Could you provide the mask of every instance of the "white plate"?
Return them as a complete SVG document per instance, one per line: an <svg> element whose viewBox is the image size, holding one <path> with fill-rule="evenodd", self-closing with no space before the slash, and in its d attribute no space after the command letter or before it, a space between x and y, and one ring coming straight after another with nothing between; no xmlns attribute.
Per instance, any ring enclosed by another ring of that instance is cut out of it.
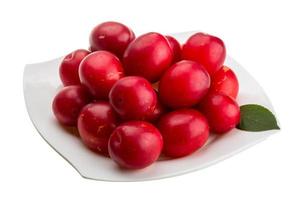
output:
<svg viewBox="0 0 303 200"><path fill-rule="evenodd" d="M97 155L86 148L77 137L69 133L57 123L52 112L51 106L52 100L61 85L58 72L58 67L62 58L58 58L47 62L26 65L24 72L24 93L27 109L30 117L34 125L40 134L53 149L55 150L73 166L83 177L91 179L109 181L139 181L164 178L183 174L204 168L227 158L235 154L248 148L272 135L277 130L262 132L247 132L234 129L229 133L219 137L212 136L208 143L202 148L193 154L187 157L171 160L161 160L144 169L138 170L126 170L120 169L111 159ZM240 105L251 103L255 103L263 105L273 111L273 107L263 90L250 74L234 60L228 56L225 62L225 64L233 69L237 75L240 83L240 90L238 100ZM180 42L184 42L193 32L173 34Z"/></svg>

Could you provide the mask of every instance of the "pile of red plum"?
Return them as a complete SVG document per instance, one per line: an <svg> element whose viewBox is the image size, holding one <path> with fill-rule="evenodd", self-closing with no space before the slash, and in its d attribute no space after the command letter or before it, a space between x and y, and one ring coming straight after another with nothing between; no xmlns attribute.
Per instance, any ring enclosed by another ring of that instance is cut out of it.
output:
<svg viewBox="0 0 303 200"><path fill-rule="evenodd" d="M218 37L200 32L191 35L184 44L180 44L174 37L154 32L150 32L136 37L133 31L123 24L116 22L105 22L96 26L91 32L89 40L90 44L89 50L79 49L72 52L64 57L59 67L59 74L64 87L55 96L52 103L53 113L61 125L77 127L79 135L85 146L103 156L109 157L120 166L125 168L136 169L147 167L156 161L160 155L171 158L176 158L189 155L201 148L207 141L210 134L224 134L236 127L240 119L240 110L236 100L239 88L238 80L234 72L228 67L223 65L226 55L226 49L222 40Z"/></svg>

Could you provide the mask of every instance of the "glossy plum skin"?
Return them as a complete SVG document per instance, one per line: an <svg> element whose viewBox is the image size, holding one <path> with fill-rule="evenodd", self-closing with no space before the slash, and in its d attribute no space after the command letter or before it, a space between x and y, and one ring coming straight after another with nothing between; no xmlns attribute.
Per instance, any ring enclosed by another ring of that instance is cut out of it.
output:
<svg viewBox="0 0 303 200"><path fill-rule="evenodd" d="M181 46L180 44L174 37L170 36L166 36L166 37L169 42L170 46L172 49L173 53L173 57L172 64L173 64L181 60L182 56Z"/></svg>
<svg viewBox="0 0 303 200"><path fill-rule="evenodd" d="M110 157L122 167L132 169L137 169L144 168L150 165L157 160L161 152L163 146L163 142L162 137L158 129L151 124L147 122L141 121L131 121L123 124L117 127L114 131L110 137L108 146Z"/></svg>
<svg viewBox="0 0 303 200"><path fill-rule="evenodd" d="M80 112L83 107L91 101L91 98L89 92L83 86L77 85L73 85L71 86L67 86L60 90L57 94L53 100L52 105L53 112L58 121L62 124L68 126L75 126L77 123L77 119Z"/></svg>
<svg viewBox="0 0 303 200"><path fill-rule="evenodd" d="M181 109L168 113L161 117L159 122L158 127L162 135L164 143L163 152L166 156L173 157L182 157L190 154L194 152L203 146L206 142L208 138L209 134L209 127L206 118L202 114L195 110L191 109Z"/></svg>
<svg viewBox="0 0 303 200"><path fill-rule="evenodd" d="M162 103L167 106L171 108L177 108L190 107L200 102L201 100L206 94L210 86L210 78L207 72L204 67L200 64L193 61L183 60L175 64L166 71L162 77L159 84L159 95Z"/></svg>
<svg viewBox="0 0 303 200"><path fill-rule="evenodd" d="M125 52L123 58L123 64L125 71L127 75L141 76L145 78L151 82L155 82L159 80L161 76L164 72L171 64L173 57L173 53L168 41L164 36L158 33L152 32L140 36L133 41L128 47Z"/></svg>
<svg viewBox="0 0 303 200"><path fill-rule="evenodd" d="M79 85L80 83L79 73L78 72L80 63L90 52L86 50L82 49L78 49L65 56L62 61L59 67L59 72L60 78L64 86L73 85Z"/></svg>
<svg viewBox="0 0 303 200"><path fill-rule="evenodd" d="M182 51L182 55L183 59L186 59L196 61L202 64L207 70L210 75L211 76L222 67L223 64L226 56L226 50L225 46L223 42L220 38L214 36L199 32L191 36L186 42L183 46Z"/></svg>
<svg viewBox="0 0 303 200"><path fill-rule="evenodd" d="M240 109L236 101L230 97L223 94L217 93L209 93L201 103L199 106L199 108L201 111L206 117L209 123L210 129L213 132L221 134L225 133L236 127L240 120Z"/></svg>
<svg viewBox="0 0 303 200"><path fill-rule="evenodd" d="M237 78L235 74L231 69L226 66L224 66L214 74L211 78L212 79L211 83L210 92L217 92L222 93L234 99L237 97L239 89L239 83Z"/></svg>
<svg viewBox="0 0 303 200"><path fill-rule="evenodd" d="M117 81L124 76L124 72L121 64L118 58L111 53L106 51L95 51L84 58L80 65L79 72L81 83L87 87L93 96L97 99L108 99L108 95L110 90L116 81Z"/></svg>
<svg viewBox="0 0 303 200"><path fill-rule="evenodd" d="M114 109L119 115L123 120L144 120L149 117L154 110L156 106L157 102L157 97L155 92L150 83L145 79L141 77L133 76L129 76L123 78L116 82L116 83L112 88L109 95L109 99L110 103Z"/></svg>
<svg viewBox="0 0 303 200"><path fill-rule="evenodd" d="M89 148L96 152L104 155L108 155L108 141L111 134L116 127L117 127L118 123L117 117L114 111L111 107L109 103L104 101L100 101L92 103L85 106L79 114L77 126L79 131L80 136L84 144Z"/></svg>
<svg viewBox="0 0 303 200"><path fill-rule="evenodd" d="M106 50L111 52L117 56L117 57L122 58L123 55L125 50L129 44L131 42L135 39L135 35L132 30L123 24L116 22L105 22L96 26L92 31L90 35L90 49L94 51L101 50Z"/></svg>
<svg viewBox="0 0 303 200"><path fill-rule="evenodd" d="M151 114L147 116L145 120L148 121L152 122L156 122L160 117L161 116L166 112L166 108L164 107L160 101L157 101L157 103L154 110L153 109L153 113L152 111Z"/></svg>

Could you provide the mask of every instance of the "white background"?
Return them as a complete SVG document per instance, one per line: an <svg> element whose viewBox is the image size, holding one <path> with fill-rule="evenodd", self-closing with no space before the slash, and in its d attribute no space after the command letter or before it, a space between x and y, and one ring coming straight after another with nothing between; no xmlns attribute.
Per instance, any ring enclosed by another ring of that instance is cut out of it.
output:
<svg viewBox="0 0 303 200"><path fill-rule="evenodd" d="M189 0L179 1L101 1L35 1L31 0L21 1L10 0L0 2L0 95L1 106L0 113L0 199L149 199L247 199L303 199L303 193L303 143L302 118L303 54L303 7L299 1L256 1L214 1L193 1ZM282 131L263 142L229 159L203 170L177 177L153 181L129 183L100 182L83 179L71 166L46 144L36 131L30 121L25 108L22 90L22 73L25 64L47 60L61 56L77 48L86 48L88 44L88 35L92 27L99 23L108 20L116 20L126 24L133 28L137 35L148 31L155 31L166 33L199 29L218 36L224 40L229 54L242 64L261 84L272 101L281 125Z"/></svg>

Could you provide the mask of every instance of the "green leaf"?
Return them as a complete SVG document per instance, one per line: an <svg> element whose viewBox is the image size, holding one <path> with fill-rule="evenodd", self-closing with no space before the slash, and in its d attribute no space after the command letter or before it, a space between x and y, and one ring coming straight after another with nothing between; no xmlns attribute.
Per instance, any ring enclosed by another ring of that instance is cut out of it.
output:
<svg viewBox="0 0 303 200"><path fill-rule="evenodd" d="M246 104L248 105L243 105L240 107L241 117L240 122L237 127L239 129L247 131L263 131L275 129L280 129L278 125L277 126L277 121L275 117L271 111L264 107L260 105L254 104Z"/></svg>

